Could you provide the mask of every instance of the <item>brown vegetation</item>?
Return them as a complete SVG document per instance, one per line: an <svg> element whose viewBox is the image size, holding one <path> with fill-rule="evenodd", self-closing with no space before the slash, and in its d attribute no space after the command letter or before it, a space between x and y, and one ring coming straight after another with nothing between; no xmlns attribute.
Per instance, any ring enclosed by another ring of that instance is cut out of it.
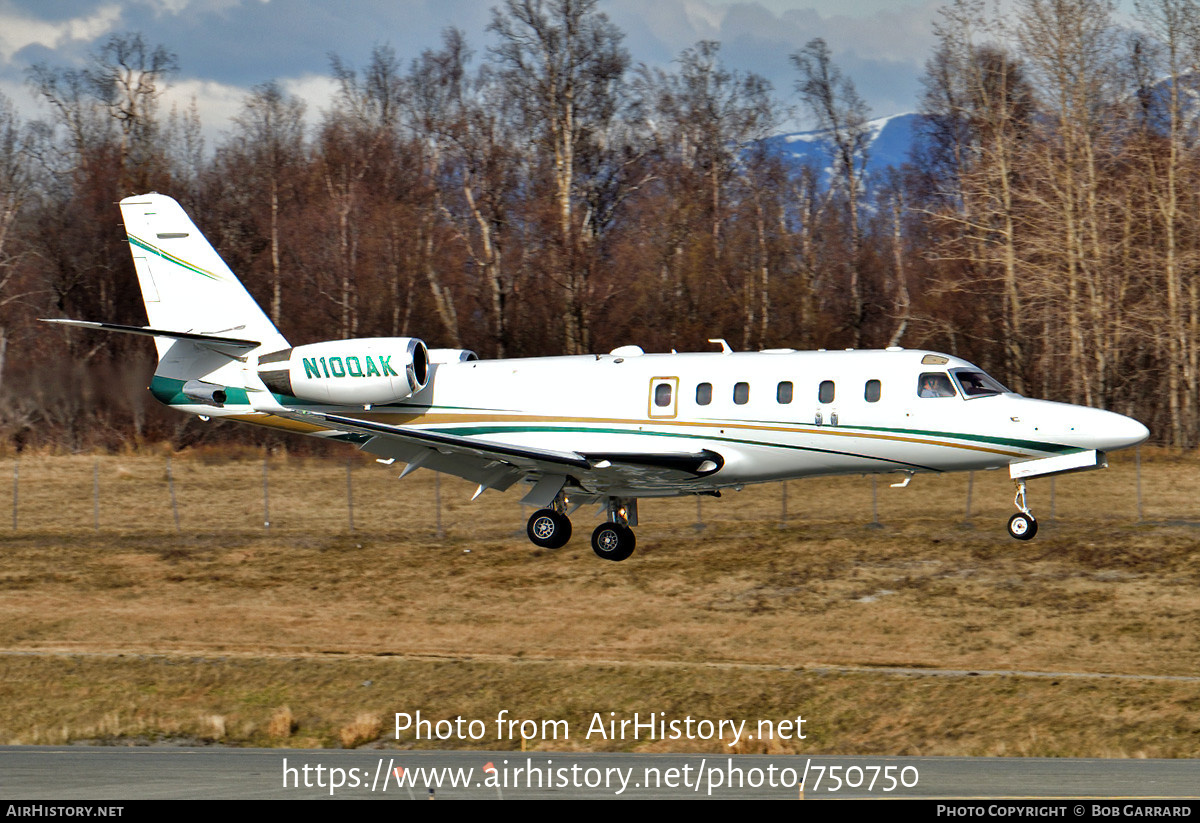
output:
<svg viewBox="0 0 1200 823"><path fill-rule="evenodd" d="M101 528L93 529L93 457L22 460L18 529L7 528L0 563L0 739L4 742L186 739L257 745L394 745L393 713L421 709L425 717L491 718L503 707L518 717L569 719L572 729L585 729L592 712L667 711L669 716L777 718L803 713L812 737L786 751L1195 757L1200 749L1195 676L1200 653L1195 463L1162 459L1143 466L1146 522L1138 523L1134 463L1055 481L1053 523L1048 480L1030 487L1044 530L1028 545L1006 537L1012 483L993 472L974 476L972 526L964 525L967 476L919 477L905 490L878 485L881 529L871 529L871 479L839 478L790 482L787 525L781 527L782 489L775 483L700 504L704 529L696 530L696 501L651 501L643 507L638 552L623 564L603 562L578 538L556 553L529 546L515 496L490 494L471 504L467 485L420 472L400 483L377 465L353 464L355 531L348 530L345 461L271 460L271 529L262 529L262 463L201 456L172 460L183 534L175 533L162 458L99 457ZM631 745L573 737L555 748L611 749ZM940 669L968 672L1063 672L1062 676L919 674ZM435 535L438 492L445 537Z"/></svg>

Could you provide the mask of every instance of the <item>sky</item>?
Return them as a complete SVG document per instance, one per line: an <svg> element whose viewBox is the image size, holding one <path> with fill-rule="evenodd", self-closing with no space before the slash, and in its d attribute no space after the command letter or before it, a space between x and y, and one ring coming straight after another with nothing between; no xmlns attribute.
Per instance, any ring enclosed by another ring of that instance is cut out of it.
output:
<svg viewBox="0 0 1200 823"><path fill-rule="evenodd" d="M374 47L388 45L404 63L441 43L441 32L450 25L462 29L479 59L493 39L486 30L494 0L115 0L0 0L0 92L11 99L26 119L47 115L26 84L27 68L41 62L53 67L83 67L96 47L114 33L141 32L148 44L161 44L177 55L180 68L165 99L185 109L194 98L210 145L224 134L250 88L273 79L308 103L310 119L328 107L334 86L329 74L331 53L352 67L365 66ZM726 68L759 73L771 82L778 100L795 109L786 129L811 128L794 89L796 74L788 56L816 36L826 40L842 73L852 78L875 118L916 110L923 67L934 46L932 27L943 0L600 0L599 7L625 34L625 44L634 62L667 69L680 52L701 40L718 40Z"/></svg>

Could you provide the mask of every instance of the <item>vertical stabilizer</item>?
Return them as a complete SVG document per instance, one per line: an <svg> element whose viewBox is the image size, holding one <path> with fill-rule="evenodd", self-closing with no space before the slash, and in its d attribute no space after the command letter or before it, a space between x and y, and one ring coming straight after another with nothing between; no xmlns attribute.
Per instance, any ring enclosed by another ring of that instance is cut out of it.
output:
<svg viewBox="0 0 1200 823"><path fill-rule="evenodd" d="M261 342L260 353L288 348L288 343L176 201L164 195L149 194L125 198L120 205L150 327L173 331L241 338ZM156 338L160 359L174 343L168 338Z"/></svg>

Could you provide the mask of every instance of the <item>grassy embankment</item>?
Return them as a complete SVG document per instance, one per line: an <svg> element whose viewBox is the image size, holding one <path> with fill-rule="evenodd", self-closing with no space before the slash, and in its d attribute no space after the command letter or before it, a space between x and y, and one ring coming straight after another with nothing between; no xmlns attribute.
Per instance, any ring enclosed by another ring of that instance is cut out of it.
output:
<svg viewBox="0 0 1200 823"><path fill-rule="evenodd" d="M595 559L586 540L597 518L580 510L572 543L557 552L539 551L525 541L517 491L469 502L471 486L441 480L443 538L434 534L434 476L422 471L397 484L392 472L365 462L353 463L355 531L348 528L345 462L274 459L270 466L271 529L263 530L262 463L193 455L171 461L182 533L176 533L162 456L22 458L17 529L10 528L12 457L0 462L0 710L0 743L211 741L234 745L428 745L392 734L394 712L485 720L485 739L428 743L510 749L519 743L495 739L495 715L569 722L569 740L529 741L529 748L728 751L718 742L585 739L592 713L749 720L805 717L806 740L742 745L738 750L852 753L1200 757L1200 682L1099 677L898 673L886 668L1188 676L1200 674L1200 533L1197 463L1155 458L1143 464L1144 522L1138 523L1133 457L1116 456L1109 471L1058 479L1051 522L1050 481L1031 483L1031 504L1044 529L1031 544L1011 540L1003 530L1011 508L1011 483L1001 473L975 474L971 525L964 525L967 476L917 477L907 490L878 485L880 528L871 528L870 478L819 479L788 484L788 521L781 526L781 485L763 486L701 503L702 531L695 500L643 501L636 554L620 565ZM99 530L94 529L93 466L99 478Z"/></svg>

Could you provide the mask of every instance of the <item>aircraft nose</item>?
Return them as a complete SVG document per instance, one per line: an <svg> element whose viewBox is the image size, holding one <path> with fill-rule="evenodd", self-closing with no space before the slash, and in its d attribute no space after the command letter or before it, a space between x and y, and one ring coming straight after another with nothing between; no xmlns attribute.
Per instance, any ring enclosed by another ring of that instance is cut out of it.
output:
<svg viewBox="0 0 1200 823"><path fill-rule="evenodd" d="M1107 447L1111 450L1136 446L1149 438L1149 431L1147 427L1135 419L1113 413L1109 413L1116 419L1112 424L1111 437L1116 444Z"/></svg>
<svg viewBox="0 0 1200 823"><path fill-rule="evenodd" d="M1087 427L1090 440L1095 444L1091 447L1106 451L1113 451L1134 446L1144 442L1149 436L1148 428L1135 419L1112 412L1094 410Z"/></svg>

